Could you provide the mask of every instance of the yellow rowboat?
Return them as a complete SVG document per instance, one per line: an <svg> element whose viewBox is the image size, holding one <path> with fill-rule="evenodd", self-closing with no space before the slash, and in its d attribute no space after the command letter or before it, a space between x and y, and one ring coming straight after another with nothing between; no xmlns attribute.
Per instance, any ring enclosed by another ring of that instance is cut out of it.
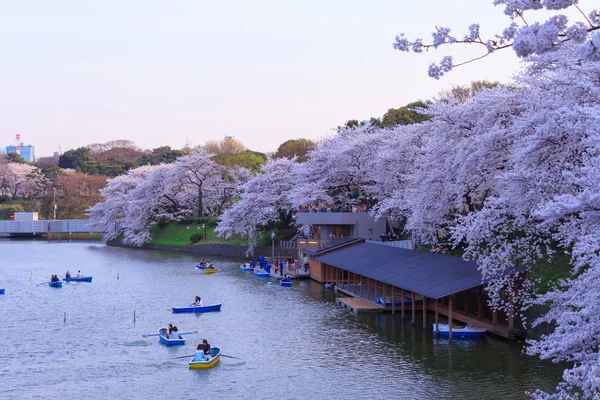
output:
<svg viewBox="0 0 600 400"><path fill-rule="evenodd" d="M210 354L205 356L206 359L196 360L196 356L189 361L189 369L205 369L210 368L214 366L220 362L221 353L221 349L218 347L214 347L210 349Z"/></svg>
<svg viewBox="0 0 600 400"><path fill-rule="evenodd" d="M217 272L219 270L215 269L205 269L204 272L206 274L213 274Z"/></svg>

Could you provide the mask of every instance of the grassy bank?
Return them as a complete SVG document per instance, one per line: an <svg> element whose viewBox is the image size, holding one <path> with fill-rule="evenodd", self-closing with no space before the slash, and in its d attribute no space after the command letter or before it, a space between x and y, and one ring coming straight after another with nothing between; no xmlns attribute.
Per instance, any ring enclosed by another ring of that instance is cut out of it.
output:
<svg viewBox="0 0 600 400"><path fill-rule="evenodd" d="M171 223L164 226L155 225L151 231L153 239L148 243L153 244L159 244L175 246L190 246L199 245L207 243L225 243L235 245L248 246L247 240L237 237L227 240L221 237L218 237L214 230L216 226L212 224L206 224L204 229L203 224L195 223ZM270 232L267 232L262 239L259 240L258 246L270 245ZM191 243L190 238L194 233L200 234L201 238L197 243Z"/></svg>

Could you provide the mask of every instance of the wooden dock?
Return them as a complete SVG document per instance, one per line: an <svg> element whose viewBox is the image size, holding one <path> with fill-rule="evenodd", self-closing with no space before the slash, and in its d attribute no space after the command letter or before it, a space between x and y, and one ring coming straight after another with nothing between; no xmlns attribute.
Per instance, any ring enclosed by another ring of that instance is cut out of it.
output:
<svg viewBox="0 0 600 400"><path fill-rule="evenodd" d="M368 301L361 298L353 297L339 297L335 299L337 304L351 310L356 314L369 313L383 313L384 309L383 307L377 304Z"/></svg>

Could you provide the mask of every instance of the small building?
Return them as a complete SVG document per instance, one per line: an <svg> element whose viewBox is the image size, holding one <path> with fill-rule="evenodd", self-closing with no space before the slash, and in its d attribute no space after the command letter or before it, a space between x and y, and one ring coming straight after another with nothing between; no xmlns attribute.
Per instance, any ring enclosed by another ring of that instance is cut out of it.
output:
<svg viewBox="0 0 600 400"><path fill-rule="evenodd" d="M13 221L38 221L38 212L15 212Z"/></svg>
<svg viewBox="0 0 600 400"><path fill-rule="evenodd" d="M34 146L30 145L24 145L22 142L20 145L20 154L23 158L27 162L31 163L36 161L35 154L35 150ZM6 146L6 153L17 153L17 148L13 145L9 145L11 146Z"/></svg>
<svg viewBox="0 0 600 400"><path fill-rule="evenodd" d="M521 331L515 328L515 319L514 310L507 313L490 309L487 305L487 296L484 290L483 279L475 261L465 261L458 257L449 256L377 244L358 238L345 238L304 250L304 254L309 255L310 277L318 282L335 284L337 292L353 298L358 298L371 304L371 309L378 309L382 311L401 312L403 317L406 311L411 311L412 322L416 322L415 317L416 310L423 310L423 328L427 327L426 312L434 312L436 322L439 315L445 316L451 325L454 319L485 328L490 332L506 338L513 338L520 335Z"/></svg>
<svg viewBox="0 0 600 400"><path fill-rule="evenodd" d="M376 220L366 212L298 212L296 215L296 224L301 225L311 225L313 230L312 245L319 244L344 237L362 237L367 239L378 240L381 234L388 231L385 219ZM307 248L299 243L297 248Z"/></svg>

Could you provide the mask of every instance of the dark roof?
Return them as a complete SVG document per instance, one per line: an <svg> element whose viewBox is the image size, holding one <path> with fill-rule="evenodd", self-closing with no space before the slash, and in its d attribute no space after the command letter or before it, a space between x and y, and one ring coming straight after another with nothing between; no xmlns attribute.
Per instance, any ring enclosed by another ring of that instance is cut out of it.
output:
<svg viewBox="0 0 600 400"><path fill-rule="evenodd" d="M351 237L342 237L342 238L334 240L303 250L304 253L314 256L317 256L334 250L338 248L344 247L352 244L365 242L363 238Z"/></svg>
<svg viewBox="0 0 600 400"><path fill-rule="evenodd" d="M367 242L344 248L316 257L317 261L328 264L353 273L423 295L430 298L438 299L449 295L480 286L482 282L482 274L478 271L476 261L465 261L458 257L437 254L373 244Z"/></svg>

